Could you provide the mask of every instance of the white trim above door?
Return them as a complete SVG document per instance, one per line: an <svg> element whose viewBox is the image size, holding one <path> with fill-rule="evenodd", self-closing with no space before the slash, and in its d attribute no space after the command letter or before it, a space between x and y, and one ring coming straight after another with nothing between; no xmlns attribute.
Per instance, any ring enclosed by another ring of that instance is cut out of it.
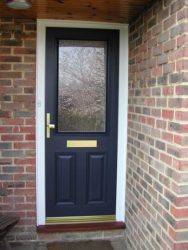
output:
<svg viewBox="0 0 188 250"><path fill-rule="evenodd" d="M120 44L119 67L119 91L118 124L118 145L117 176L116 206L116 221L125 221L125 200L126 178L126 165L127 143L127 118L128 96L128 26L124 24L91 22L71 21L47 20L42 20L37 20L37 81L36 96L37 100L36 115L36 161L36 167L37 175L36 179L37 183L37 225L45 225L46 221L45 208L45 54L46 32L46 27L70 27L79 28L116 29L120 31Z"/></svg>

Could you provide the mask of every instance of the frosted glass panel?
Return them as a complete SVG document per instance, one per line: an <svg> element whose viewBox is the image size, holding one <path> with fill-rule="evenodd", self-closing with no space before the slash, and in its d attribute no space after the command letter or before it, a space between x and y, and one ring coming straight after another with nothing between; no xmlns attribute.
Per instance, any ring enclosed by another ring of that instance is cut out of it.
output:
<svg viewBox="0 0 188 250"><path fill-rule="evenodd" d="M68 40L60 40L59 43L58 76L59 80L58 87L58 128L59 132L105 132L106 126L106 46L107 48L106 42L100 41L90 41Z"/></svg>

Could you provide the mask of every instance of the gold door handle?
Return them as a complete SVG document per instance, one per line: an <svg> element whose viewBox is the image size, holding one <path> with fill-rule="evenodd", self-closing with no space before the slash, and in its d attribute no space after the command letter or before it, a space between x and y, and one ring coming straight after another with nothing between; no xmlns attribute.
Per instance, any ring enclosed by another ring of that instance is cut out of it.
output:
<svg viewBox="0 0 188 250"><path fill-rule="evenodd" d="M51 117L50 113L47 113L46 120L46 137L49 138L50 138L50 131L51 129L55 129L55 124L51 124L50 121L50 115Z"/></svg>

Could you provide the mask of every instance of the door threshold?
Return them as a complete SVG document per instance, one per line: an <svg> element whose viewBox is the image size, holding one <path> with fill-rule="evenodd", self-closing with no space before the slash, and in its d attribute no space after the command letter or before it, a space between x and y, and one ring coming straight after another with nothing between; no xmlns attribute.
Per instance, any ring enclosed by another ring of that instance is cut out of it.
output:
<svg viewBox="0 0 188 250"><path fill-rule="evenodd" d="M45 225L41 225L37 226L37 232L40 233L52 233L71 232L78 232L97 231L116 230L125 229L126 227L125 223L123 222L103 222L99 223L89 223L71 224L57 224Z"/></svg>

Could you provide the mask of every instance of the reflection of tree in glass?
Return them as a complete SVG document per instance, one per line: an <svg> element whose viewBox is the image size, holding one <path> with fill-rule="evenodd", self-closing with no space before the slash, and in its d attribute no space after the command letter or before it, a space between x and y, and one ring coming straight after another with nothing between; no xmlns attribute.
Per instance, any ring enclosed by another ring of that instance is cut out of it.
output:
<svg viewBox="0 0 188 250"><path fill-rule="evenodd" d="M105 126L106 90L105 81L106 83L105 74L106 69L105 52L105 42L75 41L61 41L59 51L59 106L58 110L59 122L59 131L105 131Z"/></svg>

